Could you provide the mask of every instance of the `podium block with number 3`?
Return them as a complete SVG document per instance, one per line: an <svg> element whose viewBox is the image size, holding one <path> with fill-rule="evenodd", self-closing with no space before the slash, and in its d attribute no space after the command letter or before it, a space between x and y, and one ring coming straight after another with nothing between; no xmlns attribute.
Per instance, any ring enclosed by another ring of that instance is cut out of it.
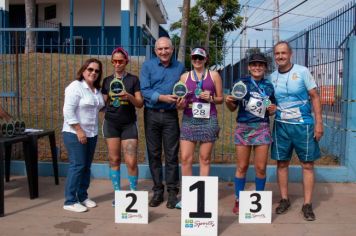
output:
<svg viewBox="0 0 356 236"><path fill-rule="evenodd" d="M240 191L239 208L239 223L271 223L272 209L272 191Z"/></svg>
<svg viewBox="0 0 356 236"><path fill-rule="evenodd" d="M133 223L148 224L148 191L115 191L115 223Z"/></svg>
<svg viewBox="0 0 356 236"><path fill-rule="evenodd" d="M181 236L217 236L218 230L218 177L206 177L182 176L182 199L181 222Z"/></svg>

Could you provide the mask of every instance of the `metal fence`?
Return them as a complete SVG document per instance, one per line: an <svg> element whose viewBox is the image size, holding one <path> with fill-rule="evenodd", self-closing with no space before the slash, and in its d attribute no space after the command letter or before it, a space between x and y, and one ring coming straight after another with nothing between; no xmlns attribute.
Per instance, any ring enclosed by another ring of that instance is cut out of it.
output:
<svg viewBox="0 0 356 236"><path fill-rule="evenodd" d="M64 89L75 77L77 71L86 58L95 57L103 62L104 76L110 75L113 71L109 54L117 45L115 40L104 45L93 42L83 42L79 45L74 45L74 54L69 54L69 50L62 50L68 45L58 45L55 41L44 39L37 42L37 52L24 55L20 49L24 47L24 42L8 35L4 47L8 49L7 53L0 54L0 97L2 106L15 116L19 116L26 121L27 127L45 129L55 129L57 136L57 144L61 159L65 161L66 155L61 136L63 117L62 111L64 96ZM345 7L288 40L294 49L294 62L309 67L317 81L319 91L322 98L324 122L335 130L334 134L330 133L325 135L323 147L326 154L343 159L343 145L329 145L343 135L342 130L343 125L340 118L342 114L342 104L341 97L344 80L342 76L343 69L344 42L355 27L355 0ZM212 68L220 71L226 93L231 88L234 80L247 74L246 53L256 50L266 53L272 63L272 43L262 42L249 42L247 46L236 44L228 46L215 44L226 53L220 65ZM220 137L214 148L213 161L219 163L234 162L235 150L233 140L236 112L232 113L222 105L218 107L219 120L221 128ZM145 56L132 56L127 70L139 76L140 68L145 59L153 56L153 46L141 45L128 47L130 52L136 51L145 52ZM142 109L137 111L140 137L139 144L139 159L141 163L145 160L145 145L143 127ZM107 152L105 142L100 134L95 159L98 161L107 159ZM40 156L45 157L49 156L49 145L41 141ZM274 65L270 62L269 72L273 70ZM91 54L93 53L105 52L102 54Z"/></svg>

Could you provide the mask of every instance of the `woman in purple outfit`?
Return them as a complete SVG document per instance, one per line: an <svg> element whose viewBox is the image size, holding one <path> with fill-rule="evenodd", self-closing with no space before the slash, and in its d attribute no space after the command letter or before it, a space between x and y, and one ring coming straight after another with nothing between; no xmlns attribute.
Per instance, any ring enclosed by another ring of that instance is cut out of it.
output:
<svg viewBox="0 0 356 236"><path fill-rule="evenodd" d="M180 141L181 162L182 176L191 176L195 147L198 142L200 143L199 152L200 176L208 176L210 171L211 154L215 141L217 140L220 129L218 123L216 104L223 104L223 98L222 81L218 72L208 70L205 65L207 64L208 58L206 50L201 47L197 47L192 50L191 55L193 70L182 75L179 81L186 85L188 89L188 93L184 98L177 101L177 109L184 109L181 128ZM180 208L180 203L178 203L176 208Z"/></svg>

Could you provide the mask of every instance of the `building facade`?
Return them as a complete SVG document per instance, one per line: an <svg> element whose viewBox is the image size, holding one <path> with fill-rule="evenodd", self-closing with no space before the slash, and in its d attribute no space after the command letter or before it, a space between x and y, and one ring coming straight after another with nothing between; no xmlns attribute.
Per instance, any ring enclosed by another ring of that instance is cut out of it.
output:
<svg viewBox="0 0 356 236"><path fill-rule="evenodd" d="M37 32L37 40L39 44L49 44L49 42L63 46L70 44L81 45L115 45L136 46L152 45L157 38L169 34L159 25L167 23L167 13L161 0L36 0L36 26L40 31ZM1 19L0 23L2 28L25 28L26 24L25 19L25 5L24 0L0 0L0 9ZM46 29L51 29L51 31L46 32ZM2 31L5 35L8 31ZM5 40L9 37L4 36ZM91 53L96 54L92 50Z"/></svg>

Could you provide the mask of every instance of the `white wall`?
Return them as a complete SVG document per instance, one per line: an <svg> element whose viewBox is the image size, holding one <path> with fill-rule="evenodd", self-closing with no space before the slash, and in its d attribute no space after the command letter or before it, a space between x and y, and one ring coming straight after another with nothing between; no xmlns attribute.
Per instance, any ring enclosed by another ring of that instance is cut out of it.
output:
<svg viewBox="0 0 356 236"><path fill-rule="evenodd" d="M151 12L147 12L147 7L145 2L141 0L140 1L138 13L138 19L140 19L140 25L142 25L146 23L146 11L151 18L151 26L149 29L149 30L153 37L157 39L159 34L159 25L158 25L156 20L154 19L150 13Z"/></svg>
<svg viewBox="0 0 356 236"><path fill-rule="evenodd" d="M0 0L0 9L5 10L3 11L8 11L9 9L9 4L8 0Z"/></svg>
<svg viewBox="0 0 356 236"><path fill-rule="evenodd" d="M101 26L101 0L74 0L74 26ZM53 22L62 23L63 26L70 26L70 0L36 0L36 3L39 4L39 19L44 20L44 7L56 4L57 6L56 19L52 19ZM121 25L121 18L120 14L121 2L120 0L105 0L105 26L117 26ZM148 8L143 0L138 0L138 12L137 25L142 26L146 21L146 13ZM159 25L150 12L147 13L151 18L151 24L150 31L153 37L157 38L159 33ZM133 26L134 22L134 0L130 0L130 25ZM24 4L24 0L9 0L9 3L14 4ZM4 0L0 0L1 4Z"/></svg>

